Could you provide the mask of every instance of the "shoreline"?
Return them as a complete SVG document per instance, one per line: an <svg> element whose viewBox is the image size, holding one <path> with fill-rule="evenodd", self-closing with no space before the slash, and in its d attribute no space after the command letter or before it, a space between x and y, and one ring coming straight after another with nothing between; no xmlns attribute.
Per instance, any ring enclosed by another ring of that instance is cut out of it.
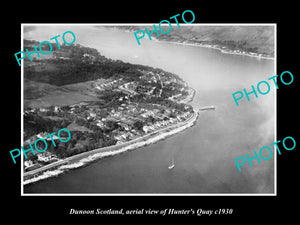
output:
<svg viewBox="0 0 300 225"><path fill-rule="evenodd" d="M26 185L32 183L58 175L72 169L78 168L105 157L112 156L152 144L164 139L170 136L178 133L194 125L200 113L194 111L188 119L184 121L174 124L152 132L136 139L127 142L122 144L116 145L100 148L74 155L34 170L23 173L23 185ZM192 89L193 91L191 95L187 96L186 101L188 102L192 101L195 95L196 91Z"/></svg>
<svg viewBox="0 0 300 225"><path fill-rule="evenodd" d="M222 53L227 54L238 55L252 57L260 59L264 59L275 60L275 58L270 56L264 56L256 55L259 53L254 53L252 54L248 52L234 52L237 50L229 50L223 49L219 46L217 46L206 44L200 44L183 42L179 42L169 41L159 40L156 38L152 38L154 41L159 42L175 44L184 45L190 46L201 47L209 48L218 50ZM239 51L241 51L240 49Z"/></svg>
<svg viewBox="0 0 300 225"><path fill-rule="evenodd" d="M194 112L191 117L184 121L169 127L166 127L162 129L155 131L137 139L129 141L120 145L116 145L103 148L95 149L91 151L78 154L59 161L51 164L45 168L40 168L36 170L30 171L23 174L23 185L26 185L32 183L58 175L72 169L78 168L105 157L112 156L152 144L164 139L170 136L178 133L194 125L197 119L199 114L198 112Z"/></svg>
<svg viewBox="0 0 300 225"><path fill-rule="evenodd" d="M192 43L188 43L187 41L182 42L170 41L160 40L156 37L151 37L153 41L160 42L168 43L186 45L190 46L201 47L210 48L218 50L222 53L227 54L238 55L252 57L259 59L262 59L275 60L275 55L274 57L267 55L269 56L263 56L262 54L251 52L247 52L242 50L236 49L238 50L223 49L222 46L218 46L209 44ZM131 33L132 32L134 31L126 29L123 30L122 28L122 31ZM112 28L115 29L119 29L117 28ZM236 52L236 51L240 51L241 52ZM224 46L223 46L223 47L228 48Z"/></svg>

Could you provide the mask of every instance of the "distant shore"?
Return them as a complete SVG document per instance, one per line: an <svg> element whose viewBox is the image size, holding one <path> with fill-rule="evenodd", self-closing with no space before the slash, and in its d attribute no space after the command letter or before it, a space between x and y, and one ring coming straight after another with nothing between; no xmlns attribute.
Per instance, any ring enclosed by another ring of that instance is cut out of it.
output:
<svg viewBox="0 0 300 225"><path fill-rule="evenodd" d="M104 157L116 155L127 151L136 149L156 142L162 140L167 137L180 132L192 126L196 121L198 117L198 112L193 112L189 118L184 121L174 124L152 132L136 139L126 142L122 144L105 147L96 149L86 152L81 153L58 161L34 170L23 173L23 183L24 185L36 182L40 180L46 179L50 177L56 176L68 170L80 167L86 165L86 164L102 158ZM195 90L193 89L192 93L186 97L185 102L189 102L192 101L195 95Z"/></svg>
<svg viewBox="0 0 300 225"><path fill-rule="evenodd" d="M193 46L200 47L210 48L218 50L225 54L229 54L245 56L252 57L260 59L266 59L275 60L275 58L269 55L263 55L259 53L252 52L248 52L243 50L236 49L238 50L231 50L224 46L223 47L221 46L209 44L192 43L188 43L188 41L179 42L177 41L169 41L161 40L156 37L151 37L153 41L168 43L176 44ZM122 31L131 33L136 30L126 29L122 29ZM112 28L115 29L119 29L117 28Z"/></svg>
<svg viewBox="0 0 300 225"><path fill-rule="evenodd" d="M268 56L264 56L261 54L249 52L244 51L240 50L231 50L214 45L206 44L200 44L184 42L165 41L157 39L158 38L151 38L154 40L158 42L162 42L167 43L184 45L200 47L210 48L218 50L225 54L229 54L246 56L253 57L260 59L267 59L274 60L274 57Z"/></svg>

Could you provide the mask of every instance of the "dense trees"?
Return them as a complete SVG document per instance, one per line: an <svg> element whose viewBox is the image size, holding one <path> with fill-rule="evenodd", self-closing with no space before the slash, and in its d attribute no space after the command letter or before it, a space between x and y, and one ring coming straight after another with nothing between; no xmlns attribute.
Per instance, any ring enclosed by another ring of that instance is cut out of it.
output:
<svg viewBox="0 0 300 225"><path fill-rule="evenodd" d="M141 74L133 64L126 63L119 61L96 61L95 63L91 64L86 63L76 56L68 60L54 59L49 59L39 60L40 63L36 63L34 67L25 63L24 76L25 78L34 81L47 83L59 86L76 83L84 82L101 78L106 79L110 78L114 79L123 78L127 81L132 81L137 79Z"/></svg>
<svg viewBox="0 0 300 225"><path fill-rule="evenodd" d="M106 121L106 125L108 128L108 130L112 130L111 131L119 128L119 126L117 122L111 120L107 120L109 121Z"/></svg>
<svg viewBox="0 0 300 225"><path fill-rule="evenodd" d="M144 125L144 123L140 121L136 121L133 125L134 129L138 130L142 130L142 129Z"/></svg>
<svg viewBox="0 0 300 225"><path fill-rule="evenodd" d="M25 136L24 134L24 139L26 139L31 136L37 134L41 132L48 132L50 133L55 132L64 127L71 122L69 119L63 118L61 120L57 120L47 119L39 115L27 114L28 115L24 115L24 130Z"/></svg>
<svg viewBox="0 0 300 225"><path fill-rule="evenodd" d="M59 142L56 147L53 147L53 145L50 145L48 151L52 152L61 158L65 158L73 155L92 150L98 148L114 145L116 142L115 140L110 138L102 133L101 129L94 130L96 131L94 132L88 132L72 131L72 138L69 142L65 143Z"/></svg>
<svg viewBox="0 0 300 225"><path fill-rule="evenodd" d="M176 74L169 73L157 68L153 68L146 66L127 63L117 60L110 60L101 55L96 49L84 47L79 45L71 45L67 46L61 46L63 47L56 52L65 57L65 59L57 58L39 60L39 58L34 65L29 63L24 63L24 77L27 79L59 86L76 83L99 79L100 78L106 79L110 78L115 79L123 78L125 82L135 81L142 75L143 75L141 71L151 71L155 73L163 73L167 76L175 77L176 79L181 80ZM40 42L25 40L28 46L35 44L36 46ZM85 59L92 57L92 63ZM56 53L55 48L52 53Z"/></svg>

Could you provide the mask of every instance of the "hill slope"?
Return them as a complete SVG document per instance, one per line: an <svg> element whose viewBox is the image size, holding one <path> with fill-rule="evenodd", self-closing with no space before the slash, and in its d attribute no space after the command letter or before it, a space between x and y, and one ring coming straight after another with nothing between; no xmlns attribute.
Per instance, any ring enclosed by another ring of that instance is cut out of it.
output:
<svg viewBox="0 0 300 225"><path fill-rule="evenodd" d="M199 44L209 44L218 45L221 47L225 47L231 50L240 50L262 54L266 56L274 57L274 26L230 26L207 26L199 25L187 26L181 25L179 29L174 23L173 23L171 32L167 34L161 34L158 38L155 33L151 35L159 40L167 41L192 43ZM125 29L134 32L138 30L145 30L145 26L120 26L119 29ZM149 31L154 29L148 26ZM146 34L144 38L148 37ZM164 30L168 30L165 27Z"/></svg>
<svg viewBox="0 0 300 225"><path fill-rule="evenodd" d="M29 80L25 79L24 82L24 107L37 108L50 107L48 106L55 105L60 106L74 104L83 101L94 101L99 100L91 90L91 82L86 82L77 84L74 88L72 85L61 86L57 86L39 82Z"/></svg>

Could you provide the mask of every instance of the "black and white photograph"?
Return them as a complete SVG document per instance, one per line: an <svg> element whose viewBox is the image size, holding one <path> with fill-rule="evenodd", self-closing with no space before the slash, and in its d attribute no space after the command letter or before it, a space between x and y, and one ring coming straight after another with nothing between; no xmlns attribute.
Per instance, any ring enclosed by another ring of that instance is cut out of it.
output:
<svg viewBox="0 0 300 225"><path fill-rule="evenodd" d="M21 101L22 128L21 137L23 152L11 152L12 156L21 160L21 194L27 196L44 195L183 195L202 196L219 195L276 196L276 156L276 113L277 83L293 83L293 72L276 71L276 46L277 27L275 23L215 23L205 24L179 22L154 23L100 24L87 24L21 23L22 49L16 56L16 66L20 65L22 90ZM292 148L293 139L287 137L284 143L287 148ZM186 21L191 20L186 12Z"/></svg>
<svg viewBox="0 0 300 225"><path fill-rule="evenodd" d="M5 221L13 221L20 217L23 224L40 222L77 224L81 222L96 224L120 222L147 222L157 218L161 224L176 221L203 223L221 219L221 223L249 221L292 221L297 218L299 207L292 203L297 199L298 187L297 113L298 52L297 5L290 2L231 2L199 1L187 6L181 2L164 3L138 2L76 2L43 3L31 1L5 7L2 19L2 95L2 161L3 215Z"/></svg>

